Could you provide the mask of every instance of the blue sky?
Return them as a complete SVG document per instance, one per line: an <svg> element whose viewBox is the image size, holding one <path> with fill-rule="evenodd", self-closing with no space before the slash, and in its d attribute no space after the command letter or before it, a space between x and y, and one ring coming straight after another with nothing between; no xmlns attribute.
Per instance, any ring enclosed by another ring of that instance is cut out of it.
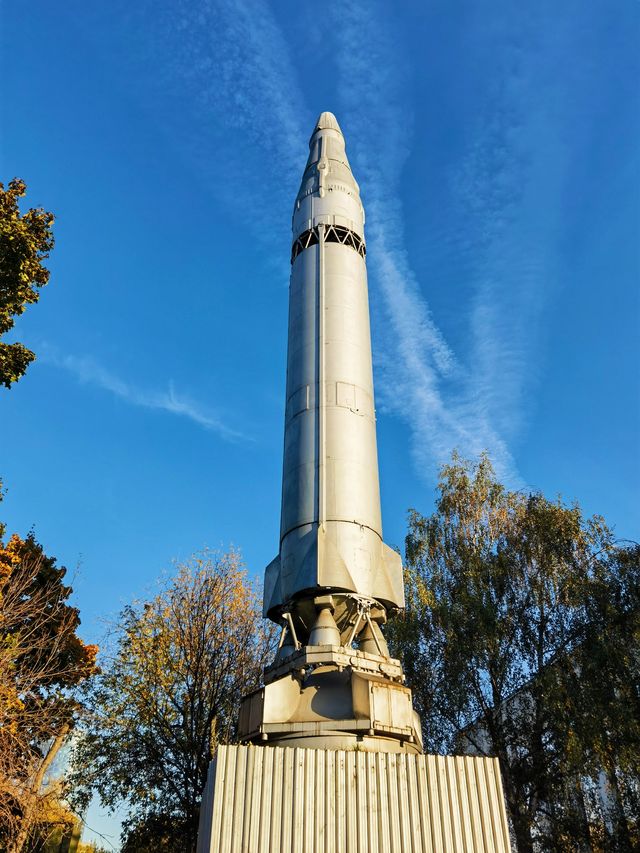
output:
<svg viewBox="0 0 640 853"><path fill-rule="evenodd" d="M57 213L51 282L17 325L15 337L35 349L39 359L14 389L0 391L0 473L8 490L0 512L10 531L35 534L72 571L87 640L102 635L101 619L150 589L163 568L203 546L240 546L251 571L259 574L277 551L285 371L290 217L315 117L324 109L336 112L366 208L383 516L386 542L403 545L408 506L431 512L438 469L455 447L469 457L486 447L507 484L579 500L588 513L602 513L621 538L639 539L640 102L638 98L640 6L633 0L394 3L366 0L322 4L157 0L18 4L9 0L3 7L1 180L19 175L29 183L28 203Z"/></svg>

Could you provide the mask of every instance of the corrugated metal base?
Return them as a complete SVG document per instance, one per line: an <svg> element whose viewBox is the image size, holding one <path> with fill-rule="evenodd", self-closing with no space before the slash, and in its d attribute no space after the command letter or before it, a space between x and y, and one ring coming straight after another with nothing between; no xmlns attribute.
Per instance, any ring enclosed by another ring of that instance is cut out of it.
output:
<svg viewBox="0 0 640 853"><path fill-rule="evenodd" d="M211 765L203 798L197 853L394 853L507 853L511 849L497 758L452 757L258 746L221 746Z"/></svg>

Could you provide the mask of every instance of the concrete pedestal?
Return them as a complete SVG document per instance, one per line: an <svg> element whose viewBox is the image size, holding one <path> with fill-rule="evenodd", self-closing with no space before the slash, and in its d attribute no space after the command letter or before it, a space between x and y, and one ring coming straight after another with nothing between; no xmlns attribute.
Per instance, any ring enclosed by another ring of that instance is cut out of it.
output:
<svg viewBox="0 0 640 853"><path fill-rule="evenodd" d="M404 853L506 853L511 850L498 761L490 758L439 756L260 746L222 746L212 762L202 804L197 853Z"/></svg>

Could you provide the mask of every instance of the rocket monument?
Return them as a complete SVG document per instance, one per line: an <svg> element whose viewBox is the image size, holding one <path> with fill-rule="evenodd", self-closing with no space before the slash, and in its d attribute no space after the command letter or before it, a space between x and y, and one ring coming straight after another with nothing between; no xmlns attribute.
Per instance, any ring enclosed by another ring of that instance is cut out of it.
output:
<svg viewBox="0 0 640 853"><path fill-rule="evenodd" d="M497 758L422 755L421 728L399 660L391 658L381 627L404 603L401 557L385 544L382 537L364 228L364 210L346 152L344 138L334 114L324 111L317 120L310 141L310 152L293 209L281 522L278 554L265 569L264 616L281 626L276 658L264 670L264 685L242 700L236 745L219 746L212 761L201 805L198 853L386 853L390 850L447 853L507 853L510 845Z"/></svg>
<svg viewBox="0 0 640 853"><path fill-rule="evenodd" d="M420 750L420 726L398 660L391 659L381 628L389 614L404 606L401 557L383 542L380 503L363 209L358 186L348 162L343 134L333 113L321 113L310 138L310 153L293 209L280 552L265 570L264 615L281 625L280 646L274 664L265 671L265 687L244 702L239 723L242 740L314 747L344 748L353 746L376 751Z"/></svg>

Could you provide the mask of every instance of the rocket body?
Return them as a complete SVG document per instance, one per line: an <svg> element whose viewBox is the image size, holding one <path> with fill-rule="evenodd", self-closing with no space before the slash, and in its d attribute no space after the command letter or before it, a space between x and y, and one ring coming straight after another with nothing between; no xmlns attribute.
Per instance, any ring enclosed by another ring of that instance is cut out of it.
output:
<svg viewBox="0 0 640 853"><path fill-rule="evenodd" d="M381 520L363 210L358 188L346 155L344 137L332 113L321 114L310 140L310 154L294 208L290 290L281 526L279 556L266 568L264 614L279 622L283 611L321 594L353 594L375 601L386 611L404 606L400 556L383 543Z"/></svg>

